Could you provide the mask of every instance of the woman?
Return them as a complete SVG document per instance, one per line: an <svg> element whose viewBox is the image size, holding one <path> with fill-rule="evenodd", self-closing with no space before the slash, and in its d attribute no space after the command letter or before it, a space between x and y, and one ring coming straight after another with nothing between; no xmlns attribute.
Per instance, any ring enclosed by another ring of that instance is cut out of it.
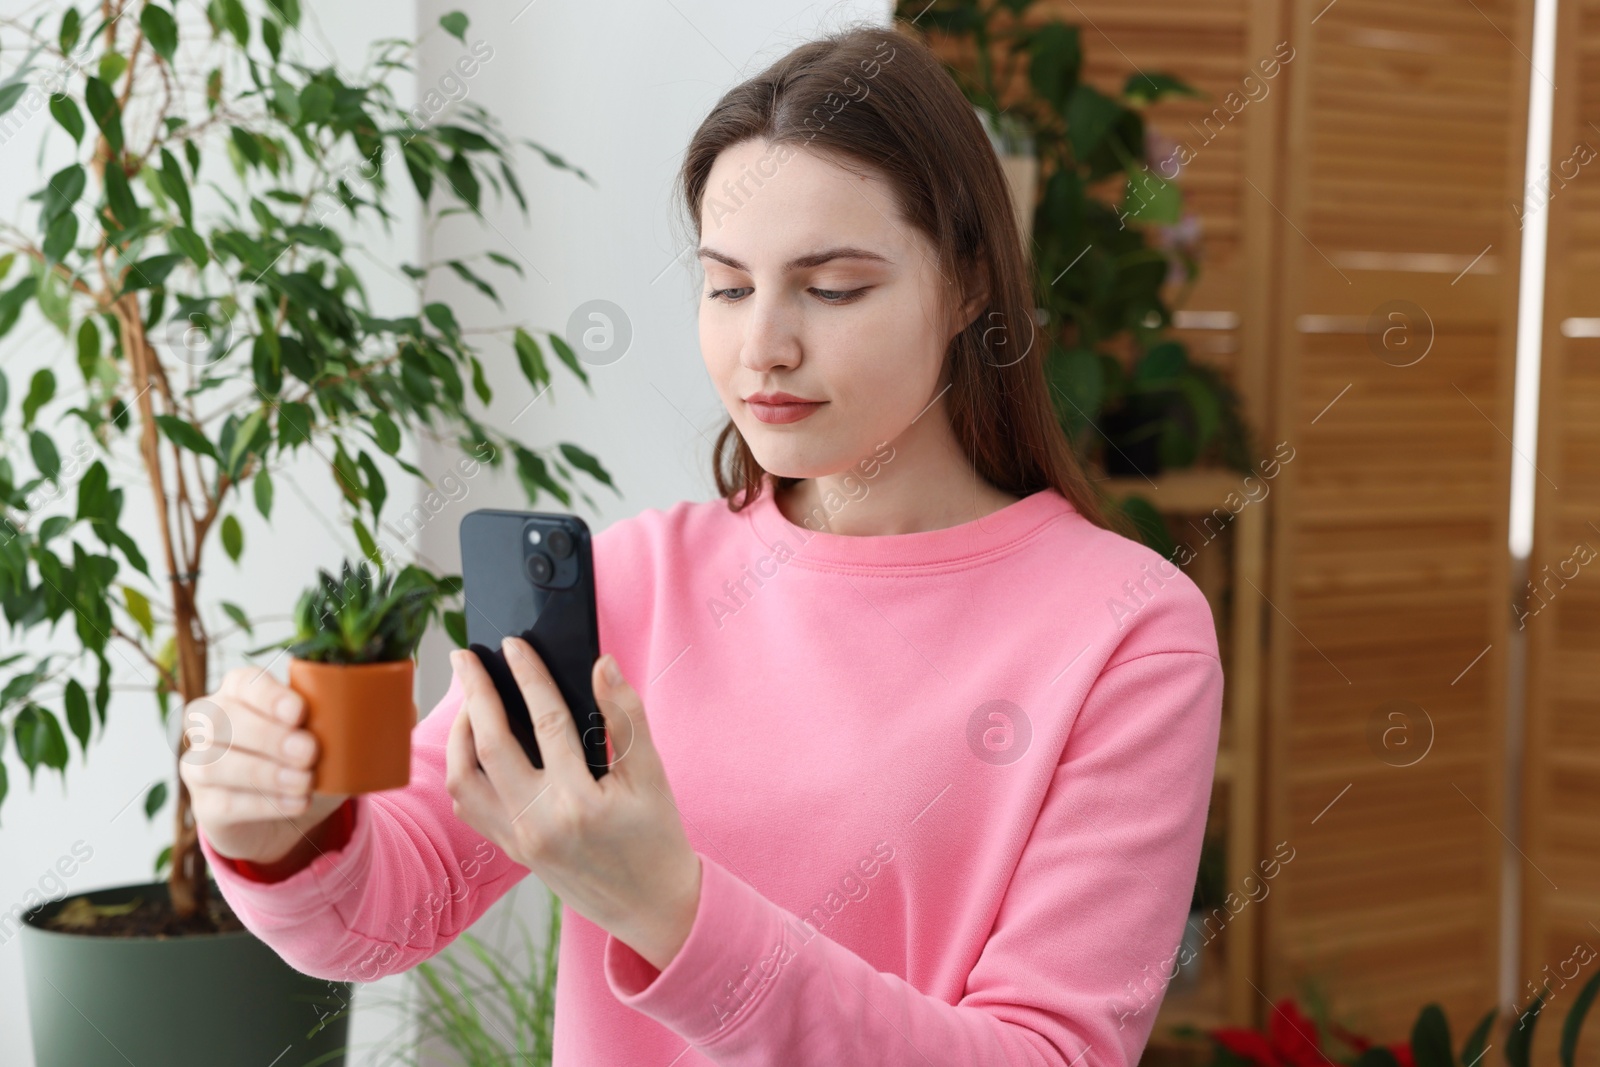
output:
<svg viewBox="0 0 1600 1067"><path fill-rule="evenodd" d="M587 775L568 713L526 643L506 645L548 765L534 770L508 731L502 706L476 658L457 650L450 691L414 731L412 781L402 790L344 798L308 794L313 747L297 696L266 674L236 669L212 700L231 716L235 747L212 765L185 767L205 850L223 893L246 924L302 972L369 981L431 958L530 871L564 900L553 1053L557 1065L1136 1064L1174 964L1197 869L1218 737L1223 682L1210 610L1195 585L1158 555L1107 526L1050 408L1025 264L1001 170L975 114L927 48L888 29L858 29L806 44L724 97L693 137L680 179L706 281L698 318L705 365L730 415L713 459L721 500L648 510L595 536L602 655L592 680L609 725L614 770L597 783Z"/></svg>

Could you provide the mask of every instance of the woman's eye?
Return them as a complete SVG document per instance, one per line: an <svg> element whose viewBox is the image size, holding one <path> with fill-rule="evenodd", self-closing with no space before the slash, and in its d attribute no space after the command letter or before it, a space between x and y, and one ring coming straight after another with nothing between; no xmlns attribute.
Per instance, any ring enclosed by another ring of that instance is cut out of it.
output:
<svg viewBox="0 0 1600 1067"><path fill-rule="evenodd" d="M841 291L812 288L807 291L815 294L827 304L848 304L859 298L869 287L857 288L859 289ZM754 287L730 287L732 288L712 289L707 293L708 299L730 303L737 302Z"/></svg>

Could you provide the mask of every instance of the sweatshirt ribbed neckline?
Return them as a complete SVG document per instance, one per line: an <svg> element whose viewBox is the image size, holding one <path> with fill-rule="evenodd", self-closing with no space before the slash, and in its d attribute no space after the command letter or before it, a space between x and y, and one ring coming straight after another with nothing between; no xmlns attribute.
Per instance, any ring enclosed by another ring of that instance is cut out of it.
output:
<svg viewBox="0 0 1600 1067"><path fill-rule="evenodd" d="M1076 511L1064 496L1052 488L1041 489L978 519L939 529L899 534L871 535L847 535L815 530L792 522L776 504L772 475L764 475L758 497L744 510L759 540L770 549L782 542L800 563L827 569L915 569L973 563L1003 552L1034 534L1046 524ZM842 513L851 506L847 500L836 514Z"/></svg>

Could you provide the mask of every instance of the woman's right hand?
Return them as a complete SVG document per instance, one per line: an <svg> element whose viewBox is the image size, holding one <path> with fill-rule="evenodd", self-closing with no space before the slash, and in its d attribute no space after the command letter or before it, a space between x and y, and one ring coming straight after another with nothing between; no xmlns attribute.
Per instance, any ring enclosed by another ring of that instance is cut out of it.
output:
<svg viewBox="0 0 1600 1067"><path fill-rule="evenodd" d="M184 727L192 742L179 762L179 773L190 794L191 811L206 837L220 855L266 865L297 854L307 863L316 856L315 832L345 801L348 795L311 792L311 770L318 752L312 732L300 727L307 709L301 696L261 668L239 667L226 672L220 690L189 702L184 709Z"/></svg>

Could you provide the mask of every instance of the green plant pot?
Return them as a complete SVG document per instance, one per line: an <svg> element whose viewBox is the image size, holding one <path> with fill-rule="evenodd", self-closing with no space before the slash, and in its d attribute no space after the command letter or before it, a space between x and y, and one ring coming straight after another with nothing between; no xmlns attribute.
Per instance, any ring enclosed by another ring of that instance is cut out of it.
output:
<svg viewBox="0 0 1600 1067"><path fill-rule="evenodd" d="M35 1067L128 1067L128 1063L166 1067L211 1067L248 1064L299 1067L346 1046L352 985L301 975L249 931L177 937L90 936L45 928L39 924L59 910L69 897L29 912L20 929ZM92 904L119 904L138 896L167 902L166 882L109 888L84 894ZM319 1062L326 1067L341 1067L345 1057L339 1053ZM309 1038L321 1018L340 1012Z"/></svg>

